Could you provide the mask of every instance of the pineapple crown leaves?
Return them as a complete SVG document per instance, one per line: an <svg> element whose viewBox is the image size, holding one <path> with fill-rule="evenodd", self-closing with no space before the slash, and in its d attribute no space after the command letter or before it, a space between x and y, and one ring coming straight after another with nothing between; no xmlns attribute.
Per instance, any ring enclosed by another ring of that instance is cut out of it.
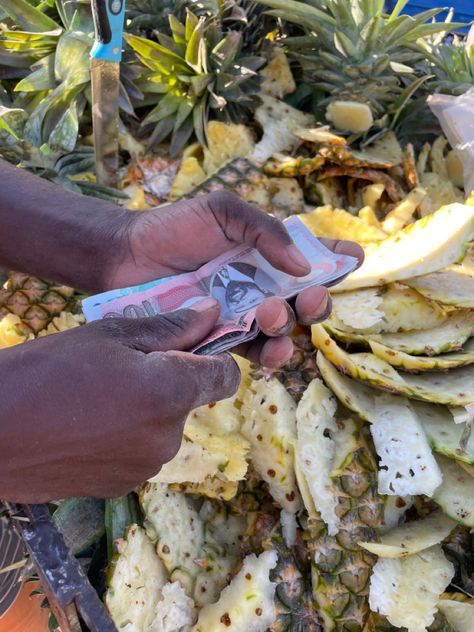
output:
<svg viewBox="0 0 474 632"><path fill-rule="evenodd" d="M152 92L164 95L143 121L143 125L156 124L149 141L150 146L171 135L171 156L177 155L194 132L198 140L205 145L206 139L206 122L211 112L215 117L235 121L240 120L259 104L258 96L261 80L256 71L265 63L265 58L253 56L241 56L242 34L236 31L229 31L224 34L218 21L211 17L198 17L188 9L184 24L171 14L169 21L172 36L157 32L157 42L133 35L126 35L126 40L148 71L144 74L142 87L144 92Z"/></svg>
<svg viewBox="0 0 474 632"><path fill-rule="evenodd" d="M455 36L450 44L440 41L431 42L427 40L422 41L418 44L423 50L426 58L431 64L437 77L430 87L438 91L460 95L474 86L474 26L466 39Z"/></svg>
<svg viewBox="0 0 474 632"><path fill-rule="evenodd" d="M431 9L413 16L400 14L408 1L400 0L390 14L384 13L384 0L328 0L324 3L317 0L308 3L291 0L256 0L272 9L268 12L273 16L301 25L305 31L305 35L287 38L285 43L292 55L302 66L304 78L316 88L329 95L336 90L345 92L348 98L368 101L376 114L381 114L401 90L399 76L414 74L411 65L422 57L420 50L413 52L411 45L424 37L447 30L457 25L433 21L434 17L441 12L441 8Z"/></svg>

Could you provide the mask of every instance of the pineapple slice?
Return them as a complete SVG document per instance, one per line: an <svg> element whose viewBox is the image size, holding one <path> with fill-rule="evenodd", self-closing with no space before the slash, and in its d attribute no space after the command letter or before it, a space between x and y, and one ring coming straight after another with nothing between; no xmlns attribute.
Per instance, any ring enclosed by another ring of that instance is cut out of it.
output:
<svg viewBox="0 0 474 632"><path fill-rule="evenodd" d="M408 496L386 496L384 504L384 515L383 524L379 529L379 534L382 535L400 526L404 519L406 512L413 506L415 497L410 495Z"/></svg>
<svg viewBox="0 0 474 632"><path fill-rule="evenodd" d="M462 203L464 199L463 192L455 186L448 178L437 173L427 172L420 176L420 184L426 190L427 196L420 205L421 216L423 217L440 209L441 207L455 203Z"/></svg>
<svg viewBox="0 0 474 632"><path fill-rule="evenodd" d="M335 464L336 446L335 438L338 433L338 428L334 417L337 405L334 397L319 379L314 379L309 385L298 405L296 413L297 423L297 439L295 449L295 458L298 464L298 470L303 475L312 498L311 506L307 507L308 513L315 507L328 527L328 533L332 536L337 534L339 529L339 518L336 513L337 501L336 491L331 480L331 474Z"/></svg>
<svg viewBox="0 0 474 632"><path fill-rule="evenodd" d="M343 324L337 321L333 315L325 321L324 326L333 337L343 342L366 346L370 346L370 341L375 341L394 350L414 355L437 355L451 351L461 350L466 341L470 338L474 327L474 311L460 309L447 314L447 320L440 325L426 330L418 329L411 331L389 334L367 334L350 332L343 328Z"/></svg>
<svg viewBox="0 0 474 632"><path fill-rule="evenodd" d="M388 390L392 392L435 403L442 403L463 406L474 402L474 365L455 369L445 374L427 372L421 375L401 374L385 361L370 353L347 353L332 340L321 325L312 325L312 337L313 343L323 354L326 358L342 371L357 379L368 382L378 388Z"/></svg>
<svg viewBox="0 0 474 632"><path fill-rule="evenodd" d="M241 410L243 418L242 433L251 444L251 459L254 468L269 486L271 495L286 512L295 513L302 508L302 501L299 493L294 470L294 446L296 438L296 406L292 398L281 383L276 378L253 380L249 388L245 393Z"/></svg>
<svg viewBox="0 0 474 632"><path fill-rule="evenodd" d="M455 262L463 256L468 243L474 236L474 208L460 204L452 204L427 217L420 220L384 240L368 253L362 266L350 275L336 287L334 291L342 291L385 284L392 281L397 281L437 271Z"/></svg>
<svg viewBox="0 0 474 632"><path fill-rule="evenodd" d="M192 627L196 620L196 614L193 601L186 594L179 582L167 583L161 590L162 597L155 607L155 616L151 626L143 632L190 632Z"/></svg>
<svg viewBox="0 0 474 632"><path fill-rule="evenodd" d="M363 103L351 101L341 101L337 100L331 102L326 109L326 116L327 120L332 122L336 129L344 131L348 131L354 133L362 133L368 131L372 126L374 121L372 112L369 106Z"/></svg>
<svg viewBox="0 0 474 632"><path fill-rule="evenodd" d="M411 355L398 351L374 341L369 341L370 347L374 354L391 365L406 371L412 371L445 370L468 365L474 363L474 340L470 340L463 349L462 351L436 356L429 356Z"/></svg>
<svg viewBox="0 0 474 632"><path fill-rule="evenodd" d="M208 450L198 443L194 443L183 438L179 451L172 460L165 464L157 475L150 480L150 482L173 484L171 483L203 483L207 480L215 477L231 482L241 480L245 477L247 469L247 462L245 458L246 449L243 454L238 454L242 447L242 441L234 442L227 437L222 450Z"/></svg>
<svg viewBox="0 0 474 632"><path fill-rule="evenodd" d="M239 632L264 632L269 629L276 618L276 611L274 603L275 584L269 580L270 571L277 566L277 551L265 551L258 557L252 554L245 558L241 569L229 585L221 592L219 600L215 603L204 606L201 611L193 632L224 632L224 630Z"/></svg>
<svg viewBox="0 0 474 632"><path fill-rule="evenodd" d="M169 196L169 201L175 201L191 191L206 179L206 173L199 161L195 156L189 156L184 158L172 184Z"/></svg>
<svg viewBox="0 0 474 632"><path fill-rule="evenodd" d="M469 527L474 527L474 478L462 468L456 462L438 454L437 461L443 476L443 482L437 489L432 497L448 516L459 523Z"/></svg>
<svg viewBox="0 0 474 632"><path fill-rule="evenodd" d="M376 210L379 202L385 190L385 187L383 183L375 183L365 186L362 190L362 198L364 206ZM379 225L378 219L376 225Z"/></svg>
<svg viewBox="0 0 474 632"><path fill-rule="evenodd" d="M370 591L369 600L372 611L386 615L390 623L396 627L408 628L408 632L425 632L433 621L437 608L437 603L440 595L449 584L454 575L454 567L445 557L440 545L436 545L416 555L410 556L404 559L392 559L382 558L378 560L374 567L370 582Z"/></svg>
<svg viewBox="0 0 474 632"><path fill-rule="evenodd" d="M430 444L435 451L452 459L468 464L474 464L474 435L469 436L468 441L463 441L464 426L459 424L453 423L452 411L445 407L433 405L422 402L413 401L412 404L415 411L420 420L427 438ZM468 421L472 420L472 412Z"/></svg>
<svg viewBox="0 0 474 632"><path fill-rule="evenodd" d="M262 95L261 99L262 103L255 112L255 119L259 123L263 130L263 136L249 155L249 158L259 164L263 164L267 160L275 153L291 151L298 146L299 141L292 132L300 127L311 125L314 121L313 116L302 112L285 103L269 95Z"/></svg>
<svg viewBox="0 0 474 632"><path fill-rule="evenodd" d="M471 336L474 330L474 312L470 310L459 310L449 314L447 320L440 325L431 329L411 331L391 334L383 334L379 336L372 336L373 339L390 348L403 352L415 355L435 355L461 349L464 344Z"/></svg>
<svg viewBox="0 0 474 632"><path fill-rule="evenodd" d="M296 84L291 71L287 56L280 46L274 46L271 57L268 63L259 74L264 77L264 81L261 87L261 93L269 95L275 98L280 99L296 90Z"/></svg>
<svg viewBox="0 0 474 632"><path fill-rule="evenodd" d="M454 150L449 151L446 157L446 165L448 176L454 186L458 187L460 189L464 189L464 168L459 153L456 149L452 149Z"/></svg>
<svg viewBox="0 0 474 632"><path fill-rule="evenodd" d="M391 234L395 233L413 221L414 213L428 193L421 187L416 187L388 213L382 223L382 228L387 234Z"/></svg>
<svg viewBox="0 0 474 632"><path fill-rule="evenodd" d="M368 419L371 423L370 429L375 445L376 451L380 458L379 466L378 489L381 494L406 496L423 494L431 496L442 482L441 472L435 460L419 419L406 399L391 395L384 395L375 398L373 411Z"/></svg>
<svg viewBox="0 0 474 632"><path fill-rule="evenodd" d="M188 595L199 606L215 601L227 582L227 577L234 569L239 559L232 547L221 546L206 523L191 502L184 494L171 491L163 484L147 483L142 490L140 498L145 517L145 527L150 538L157 543L157 553L167 569L171 581L179 581Z"/></svg>
<svg viewBox="0 0 474 632"><path fill-rule="evenodd" d="M359 542L360 546L380 557L387 558L403 558L420 552L442 542L446 538L457 525L457 523L446 516L442 512L436 511L424 519L406 523L399 527L385 534L381 537L380 542Z"/></svg>
<svg viewBox="0 0 474 632"><path fill-rule="evenodd" d="M337 293L332 297L333 307L333 314L328 321L340 329L350 329L362 334L383 333L395 333L399 331L408 331L421 328L430 329L439 325L447 320L447 313L437 304L426 299L416 291L399 284L394 284L384 288L365 288L349 292Z"/></svg>
<svg viewBox="0 0 474 632"><path fill-rule="evenodd" d="M448 599L441 599L438 603L439 610L443 613L447 620L454 628L456 632L472 632L474 617L474 603L465 603L447 598Z"/></svg>
<svg viewBox="0 0 474 632"><path fill-rule="evenodd" d="M223 501L227 501L231 500L237 495L239 484L237 481L225 481L220 478L214 477L206 479L203 483L171 483L168 488L172 491L204 496L208 498Z"/></svg>
<svg viewBox="0 0 474 632"><path fill-rule="evenodd" d="M213 174L226 164L235 158L246 157L254 151L255 143L251 129L241 124L226 123L218 121L210 121L207 125L206 133L208 145L204 150L203 168L207 176Z"/></svg>
<svg viewBox="0 0 474 632"><path fill-rule="evenodd" d="M130 632L148 632L154 618L156 606L160 599L162 590L168 580L168 574L164 565L157 555L153 543L142 528L133 523L127 530L124 539L117 542L118 557L112 561L105 603L118 629Z"/></svg>
<svg viewBox="0 0 474 632"><path fill-rule="evenodd" d="M430 299L435 300L447 305L452 305L457 307L474 308L474 276L470 274L460 265L454 265L442 270L426 275L406 280L406 284L413 288L426 297Z"/></svg>
<svg viewBox="0 0 474 632"><path fill-rule="evenodd" d="M378 227L370 225L362 219L353 215L342 209L333 208L332 206L328 205L315 208L312 212L297 216L313 233L319 237L326 237L336 239L352 240L361 244L365 244L373 242L380 242L387 237L386 233Z"/></svg>
<svg viewBox="0 0 474 632"><path fill-rule="evenodd" d="M363 206L358 212L358 217L370 225L381 229L382 226L380 221L378 219L373 207L369 206Z"/></svg>
<svg viewBox="0 0 474 632"><path fill-rule="evenodd" d="M28 339L28 335L21 329L22 322L19 316L12 314L6 314L0 321L0 349L17 345L23 343Z"/></svg>

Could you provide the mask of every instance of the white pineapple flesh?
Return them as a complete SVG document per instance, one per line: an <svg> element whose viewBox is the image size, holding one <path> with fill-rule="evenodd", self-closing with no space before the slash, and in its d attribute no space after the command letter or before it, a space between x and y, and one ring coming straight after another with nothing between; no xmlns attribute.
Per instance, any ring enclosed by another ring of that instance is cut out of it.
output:
<svg viewBox="0 0 474 632"><path fill-rule="evenodd" d="M338 239L352 240L362 244L381 242L386 239L387 235L382 229L368 223L361 218L353 215L342 209L338 208L334 208L330 205L316 207L313 211L298 216L301 221L317 236Z"/></svg>
<svg viewBox="0 0 474 632"><path fill-rule="evenodd" d="M367 253L366 259L360 268L351 274L335 288L340 291L380 285L430 273L441 269L458 261L463 255L469 241L474 237L474 208L460 204L452 204L442 208L435 213L419 220L381 242Z"/></svg>
<svg viewBox="0 0 474 632"><path fill-rule="evenodd" d="M276 586L269 578L270 572L277 564L277 551L266 551L258 557L252 553L244 559L242 568L232 581L221 593L217 602L203 606L193 632L222 632L227 631L244 632L264 632L269 628L276 618L276 612L274 604L274 598Z"/></svg>
<svg viewBox="0 0 474 632"><path fill-rule="evenodd" d="M415 413L406 399L390 395L386 395L375 398L373 411L369 417L371 424L370 429L377 453L380 459L379 467L378 486L379 493L399 496L424 494L431 496L436 488L441 484L442 480L441 472L435 460L421 424Z"/></svg>
<svg viewBox="0 0 474 632"><path fill-rule="evenodd" d="M251 444L251 458L254 467L264 481L268 483L271 495L283 509L290 513L295 513L302 508L302 501L298 489L294 468L294 446L296 438L296 405L284 386L274 377L269 380L261 379L252 381L244 396L241 410L243 418L242 433Z"/></svg>
<svg viewBox="0 0 474 632"><path fill-rule="evenodd" d="M438 301L443 304L467 308L474 308L474 276L468 273L464 267L460 265L453 265L443 270L419 277L415 277L406 281L406 283L428 298Z"/></svg>
<svg viewBox="0 0 474 632"><path fill-rule="evenodd" d="M312 506L306 508L310 514L313 504L328 527L328 535L337 535L339 528L339 518L336 513L337 501L336 491L331 480L331 474L335 464L336 445L334 438L339 431L334 417L337 405L334 397L319 379L314 379L309 385L300 401L296 412L297 420L297 438L295 452L299 470L305 477L306 483L312 498Z"/></svg>
<svg viewBox="0 0 474 632"><path fill-rule="evenodd" d="M396 205L385 217L382 223L382 228L387 234L391 234L395 233L403 228L408 224L412 222L416 210L427 195L426 191L421 187L417 187L408 193L406 197L398 203Z"/></svg>
<svg viewBox="0 0 474 632"><path fill-rule="evenodd" d="M135 524L128 527L124 539L117 542L118 556L111 566L111 576L105 598L106 605L118 629L128 632L148 632L155 616L155 608L160 599L162 589L168 581L168 572L156 553L154 545L143 529Z"/></svg>
<svg viewBox="0 0 474 632"><path fill-rule="evenodd" d="M415 329L429 329L439 326L448 319L447 312L434 302L427 299L413 289L400 284L392 284L385 288L366 288L354 291L334 294L332 298L333 306L333 314L329 319L329 323L340 329L348 329L360 334L394 333L401 331L409 331Z"/></svg>
<svg viewBox="0 0 474 632"><path fill-rule="evenodd" d="M407 628L408 632L425 632L434 620L439 597L451 581L454 575L454 567L446 558L440 546L436 545L431 548L403 559L396 559L380 558L375 564L370 581L369 603L372 611L385 615L390 623L396 627Z"/></svg>
<svg viewBox="0 0 474 632"><path fill-rule="evenodd" d="M431 446L436 452L453 459L469 464L474 464L474 436L469 436L466 441L463 441L464 426L454 422L451 411L446 406L438 406L419 401L412 401L412 405L421 423L427 439Z"/></svg>
<svg viewBox="0 0 474 632"><path fill-rule="evenodd" d="M406 557L420 552L442 542L458 524L440 511L436 511L428 516L427 518L406 523L393 530L382 535L380 542L359 542L360 546L380 557L393 559Z"/></svg>
<svg viewBox="0 0 474 632"><path fill-rule="evenodd" d="M193 600L188 597L178 581L173 583L168 583L163 587L161 592L162 596L158 602L155 609L155 616L151 625L145 632L191 632L192 627L196 620L197 614L195 609Z"/></svg>
<svg viewBox="0 0 474 632"><path fill-rule="evenodd" d="M326 117L338 130L347 131L354 133L362 133L368 131L372 126L374 121L372 111L368 105L361 102L336 100L331 102L326 109Z"/></svg>
<svg viewBox="0 0 474 632"><path fill-rule="evenodd" d="M454 520L468 527L474 527L474 478L453 460L441 455L437 455L437 461L443 476L443 481L432 496L433 500L442 508L444 512Z"/></svg>
<svg viewBox="0 0 474 632"><path fill-rule="evenodd" d="M472 632L474 619L474 603L465 603L448 599L441 599L438 604L438 608L444 615L449 623L452 625L456 632Z"/></svg>

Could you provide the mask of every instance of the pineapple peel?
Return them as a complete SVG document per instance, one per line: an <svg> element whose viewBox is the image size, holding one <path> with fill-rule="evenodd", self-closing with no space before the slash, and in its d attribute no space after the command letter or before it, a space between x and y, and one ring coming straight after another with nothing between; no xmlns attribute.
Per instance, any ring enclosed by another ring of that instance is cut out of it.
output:
<svg viewBox="0 0 474 632"><path fill-rule="evenodd" d="M447 305L466 308L474 308L474 276L466 272L462 265L453 265L443 270L426 275L407 280L407 284L429 299L435 300Z"/></svg>
<svg viewBox="0 0 474 632"><path fill-rule="evenodd" d="M276 379L268 379L253 380L244 395L241 411L243 417L242 434L250 443L252 464L264 481L268 483L271 494L284 510L294 514L302 508L302 501L297 485L294 464L294 445L296 438L296 405L284 386Z"/></svg>
<svg viewBox="0 0 474 632"><path fill-rule="evenodd" d="M303 395L296 412L297 422L297 438L295 450L295 457L298 463L298 469L304 476L315 507L328 527L328 535L336 535L339 530L339 519L336 513L337 501L336 491L331 480L331 474L335 463L336 445L334 438L338 431L337 425L334 417L336 410L336 401L332 394L319 379L315 379L310 384ZM306 509L311 515L312 506Z"/></svg>
<svg viewBox="0 0 474 632"><path fill-rule="evenodd" d="M406 523L395 529L386 533L381 537L380 542L359 542L359 545L380 557L387 558L403 558L420 552L442 542L451 532L457 525L457 523L439 511L431 514L426 519Z"/></svg>
<svg viewBox="0 0 474 632"><path fill-rule="evenodd" d="M460 523L471 528L474 527L474 478L460 466L457 462L442 455L437 455L437 461L443 476L443 482L437 489L432 497L448 516Z"/></svg>
<svg viewBox="0 0 474 632"><path fill-rule="evenodd" d="M407 628L408 632L424 632L433 623L439 597L454 577L454 567L446 558L440 546L436 545L417 554L401 559L380 558L374 566L370 582L369 603L372 610L386 616L391 624L397 627Z"/></svg>
<svg viewBox="0 0 474 632"><path fill-rule="evenodd" d="M165 567L157 555L153 544L143 529L134 524L127 529L124 539L119 541L119 557L111 567L111 574L105 600L107 607L119 629L125 629L129 632L141 632L149 629L155 616L155 608L159 601L162 590L168 580L168 574Z"/></svg>
<svg viewBox="0 0 474 632"><path fill-rule="evenodd" d="M465 603L450 599L441 599L438 604L438 608L444 615L449 623L454 628L456 632L472 632L472 628L474 619L474 603Z"/></svg>
<svg viewBox="0 0 474 632"><path fill-rule="evenodd" d="M276 584L270 581L270 571L276 566L278 557L276 551L265 551L258 557L253 553L244 559L242 568L232 581L221 593L218 601L202 608L193 632L221 632L225 630L240 632L265 632L274 622L277 614L274 603Z"/></svg>
<svg viewBox="0 0 474 632"><path fill-rule="evenodd" d="M455 203L442 208L435 213L419 220L384 240L368 252L365 260L361 267L350 275L333 290L340 291L380 285L434 272L454 263L464 255L467 243L474 237L474 207Z"/></svg>

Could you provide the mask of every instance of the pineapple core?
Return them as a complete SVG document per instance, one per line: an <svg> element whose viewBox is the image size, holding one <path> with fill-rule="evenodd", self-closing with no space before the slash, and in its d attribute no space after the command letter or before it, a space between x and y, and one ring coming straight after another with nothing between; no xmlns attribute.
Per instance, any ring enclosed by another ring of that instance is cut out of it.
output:
<svg viewBox="0 0 474 632"><path fill-rule="evenodd" d="M369 106L362 103L351 101L333 101L328 106L326 112L326 117L337 129L357 133L369 131L373 124L373 117L372 112Z"/></svg>

